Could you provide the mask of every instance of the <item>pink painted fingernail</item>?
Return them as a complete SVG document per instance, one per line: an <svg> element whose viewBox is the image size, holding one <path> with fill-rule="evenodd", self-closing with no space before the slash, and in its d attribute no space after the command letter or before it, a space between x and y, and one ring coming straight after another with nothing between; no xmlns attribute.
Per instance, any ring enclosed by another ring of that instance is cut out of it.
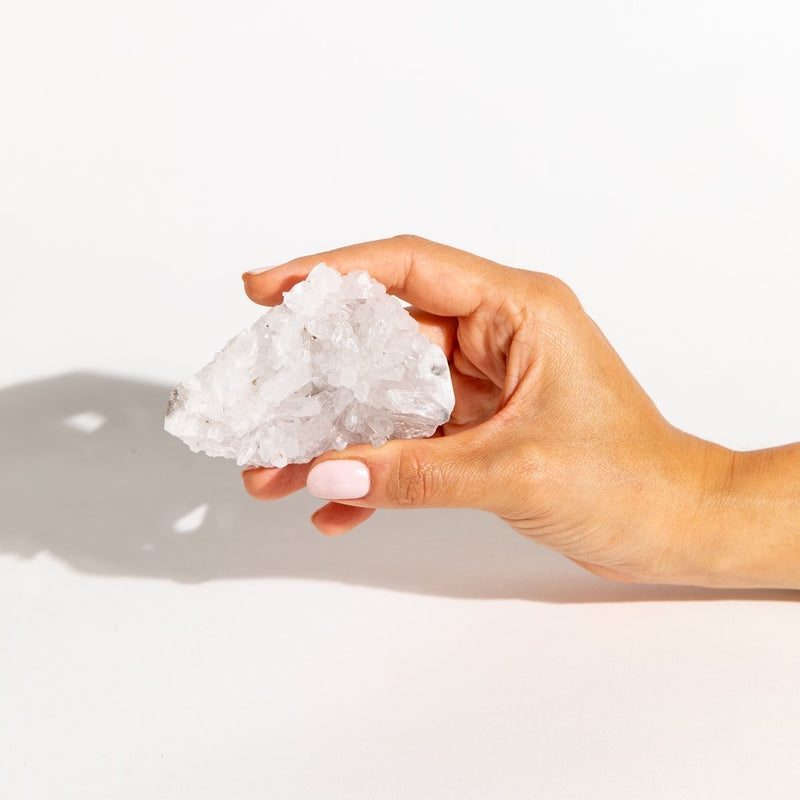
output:
<svg viewBox="0 0 800 800"><path fill-rule="evenodd" d="M306 485L309 492L313 495L320 498L330 500L357 499L365 496L370 488L370 476L367 466L360 461L352 460L336 459L320 463L313 467L307 477Z"/></svg>

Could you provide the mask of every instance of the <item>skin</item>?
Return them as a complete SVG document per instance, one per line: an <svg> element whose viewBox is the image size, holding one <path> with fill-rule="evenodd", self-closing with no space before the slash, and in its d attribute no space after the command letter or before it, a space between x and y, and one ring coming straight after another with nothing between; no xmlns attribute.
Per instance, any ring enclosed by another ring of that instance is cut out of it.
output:
<svg viewBox="0 0 800 800"><path fill-rule="evenodd" d="M258 274L243 275L247 295L262 306L279 304L284 293L322 261L343 273L363 268L395 294L411 303L422 330L447 354L457 402L451 419L432 439L391 441L379 449L364 444L325 454L309 464L243 472L244 488L256 499L274 501L304 487L310 468L331 459L359 460L368 467L372 486L363 498L326 503L311 519L324 535L342 534L369 518L376 508L472 507L496 514L522 535L557 550L594 573L618 581L736 587L800 588L800 444L752 452L737 452L680 431L665 420L569 288L554 276L511 268L419 237L405 235L298 258Z"/></svg>

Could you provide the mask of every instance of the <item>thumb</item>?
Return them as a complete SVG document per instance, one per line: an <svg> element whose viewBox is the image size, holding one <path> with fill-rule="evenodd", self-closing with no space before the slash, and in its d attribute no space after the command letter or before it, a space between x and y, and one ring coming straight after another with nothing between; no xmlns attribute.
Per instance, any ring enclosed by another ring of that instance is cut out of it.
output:
<svg viewBox="0 0 800 800"><path fill-rule="evenodd" d="M372 508L399 508L466 507L492 511L500 504L503 493L501 471L497 467L497 446L491 447L491 438L484 425L452 435L428 439L395 439L378 448L367 445L354 445L342 451L326 454L315 461L308 475L306 485L312 495L348 505Z"/></svg>

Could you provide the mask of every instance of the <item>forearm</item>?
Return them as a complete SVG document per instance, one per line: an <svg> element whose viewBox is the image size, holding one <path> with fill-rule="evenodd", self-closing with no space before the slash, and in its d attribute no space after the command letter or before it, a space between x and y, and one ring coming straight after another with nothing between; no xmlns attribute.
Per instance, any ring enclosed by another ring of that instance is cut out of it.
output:
<svg viewBox="0 0 800 800"><path fill-rule="evenodd" d="M760 587L800 589L800 443L787 446L748 452L727 451L721 462L718 476L704 503L700 528L711 585L723 587Z"/></svg>

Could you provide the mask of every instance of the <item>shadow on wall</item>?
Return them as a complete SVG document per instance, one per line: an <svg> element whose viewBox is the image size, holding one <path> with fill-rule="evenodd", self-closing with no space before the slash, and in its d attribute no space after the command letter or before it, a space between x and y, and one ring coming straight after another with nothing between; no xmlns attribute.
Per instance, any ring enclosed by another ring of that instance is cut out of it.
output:
<svg viewBox="0 0 800 800"><path fill-rule="evenodd" d="M0 553L28 557L45 550L78 570L98 575L121 575L194 582L225 579L289 577L335 581L417 593L472 598L514 598L553 602L604 602L690 599L795 599L795 592L706 591L689 587L634 586L608 582L583 571L564 558L521 537L492 516L480 512L443 510L379 511L369 522L347 535L331 538L320 535L307 520L319 502L304 492L268 505L246 496L234 463L195 454L161 428L169 387L79 372L0 390L0 493Z"/></svg>

